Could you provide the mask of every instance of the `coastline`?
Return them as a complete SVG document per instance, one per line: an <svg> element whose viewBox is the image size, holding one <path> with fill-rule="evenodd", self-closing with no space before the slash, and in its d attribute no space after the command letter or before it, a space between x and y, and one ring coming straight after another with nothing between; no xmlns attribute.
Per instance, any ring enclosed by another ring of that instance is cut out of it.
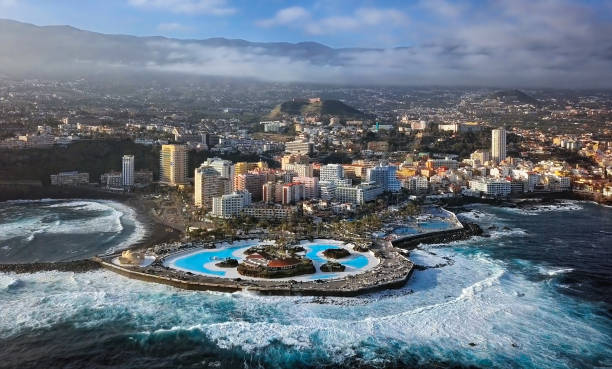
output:
<svg viewBox="0 0 612 369"><path fill-rule="evenodd" d="M135 243L131 244L126 247L122 247L121 250L138 250L147 248L156 244L180 240L181 234L178 230L172 229L161 223L151 214L152 208L148 201L143 199L136 193L115 193L86 188L76 188L56 187L39 187L32 191L28 191L25 195L20 192L10 192L0 191L0 202L19 201L39 201L47 199L58 200L102 200L113 201L125 206L134 211L135 220L142 225L144 233L143 237Z"/></svg>

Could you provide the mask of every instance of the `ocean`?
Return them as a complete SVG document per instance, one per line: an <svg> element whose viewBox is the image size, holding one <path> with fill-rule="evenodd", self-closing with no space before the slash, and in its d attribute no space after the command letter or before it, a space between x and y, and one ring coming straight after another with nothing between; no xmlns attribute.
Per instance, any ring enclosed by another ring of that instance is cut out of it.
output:
<svg viewBox="0 0 612 369"><path fill-rule="evenodd" d="M412 260L428 269L416 271L406 287L353 298L291 297L269 297L246 293L214 293L190 291L132 280L103 270L84 273L46 272L31 274L0 274L0 368L111 368L335 368L465 367L534 368L587 368L612 366L612 209L587 202L567 202L564 207L542 206L522 210L475 204L458 215L479 223L491 235L445 245L427 245L411 253ZM17 221L1 217L0 228ZM29 237L16 231L12 237ZM48 243L46 248L53 249L57 244ZM0 247L8 241L2 236Z"/></svg>
<svg viewBox="0 0 612 369"><path fill-rule="evenodd" d="M134 210L118 202L106 200L62 200L46 199L44 200L23 200L0 202L0 262L5 263L49 262L77 260L129 247L143 238L146 231L136 218Z"/></svg>

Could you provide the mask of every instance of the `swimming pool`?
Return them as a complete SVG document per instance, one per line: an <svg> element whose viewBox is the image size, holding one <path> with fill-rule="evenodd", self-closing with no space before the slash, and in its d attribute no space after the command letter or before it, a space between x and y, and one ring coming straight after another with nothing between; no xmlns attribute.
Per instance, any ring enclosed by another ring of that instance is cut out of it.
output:
<svg viewBox="0 0 612 369"><path fill-rule="evenodd" d="M313 244L305 247L307 250L306 257L312 260L319 270L320 264L324 264L330 260L336 261L345 266L357 269L361 269L368 265L369 262L367 258L363 255L352 252L350 256L344 259L335 260L333 259L328 259L321 256L318 254L330 249L339 249L340 247L335 245L319 244Z"/></svg>
<svg viewBox="0 0 612 369"><path fill-rule="evenodd" d="M257 240L249 243L242 243L238 245L215 249L205 249L199 250L183 255L178 255L165 261L165 265L171 268L202 275L217 277L232 278L246 278L239 274L235 268L220 268L213 265L218 262L229 257L236 258L240 263L246 257L244 253L247 249L260 243ZM351 251L351 256L336 261L348 268L343 272L328 273L320 271L320 266L333 259L327 259L321 254L328 249L336 249L341 248L339 241L329 241L327 242L318 242L301 244L305 250L305 256L313 261L317 272L314 274L295 277L291 279L300 279L307 280L340 278L349 274L354 274L372 266L378 263L377 259L371 255L367 256L363 254Z"/></svg>
<svg viewBox="0 0 612 369"><path fill-rule="evenodd" d="M423 221L418 223L413 226L407 226L395 228L391 233L402 236L414 235L422 233L441 231L451 229L455 227L454 223L441 219L429 219L431 220Z"/></svg>
<svg viewBox="0 0 612 369"><path fill-rule="evenodd" d="M248 245L243 244L239 246L216 249L204 250L176 258L171 265L179 269L202 274L207 274L213 276L225 276L228 271L222 270L211 269L211 266L215 263L227 258L230 257L236 258L238 261L242 261L241 251L245 250L252 246L258 244L256 243Z"/></svg>

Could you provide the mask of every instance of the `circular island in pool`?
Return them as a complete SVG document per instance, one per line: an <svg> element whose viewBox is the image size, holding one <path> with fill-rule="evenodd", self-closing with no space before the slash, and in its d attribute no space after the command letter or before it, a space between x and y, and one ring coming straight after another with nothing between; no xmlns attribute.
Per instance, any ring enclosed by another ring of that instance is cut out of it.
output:
<svg viewBox="0 0 612 369"><path fill-rule="evenodd" d="M165 267L193 274L219 278L242 279L268 279L306 281L341 278L367 271L378 265L380 261L371 250L361 252L353 251L354 245L334 240L324 240L302 241L298 244L289 246L277 246L274 241L247 240L231 243L220 243L213 249L196 248L188 251L169 255L162 261ZM235 261L235 267L223 262L230 259Z"/></svg>
<svg viewBox="0 0 612 369"><path fill-rule="evenodd" d="M413 271L414 265L406 256L389 241L381 240L374 242L363 240L348 242L326 239L304 240L288 244L267 240L245 239L240 241L220 242L214 245L201 243L178 243L161 245L146 250L154 256L153 263L125 265L117 262L118 254L93 258L103 267L130 278L165 284L185 289L227 292L244 292L271 295L350 296L404 286ZM348 256L338 259L326 257L325 250L343 250L348 251ZM256 264L255 269L244 272L248 263Z"/></svg>

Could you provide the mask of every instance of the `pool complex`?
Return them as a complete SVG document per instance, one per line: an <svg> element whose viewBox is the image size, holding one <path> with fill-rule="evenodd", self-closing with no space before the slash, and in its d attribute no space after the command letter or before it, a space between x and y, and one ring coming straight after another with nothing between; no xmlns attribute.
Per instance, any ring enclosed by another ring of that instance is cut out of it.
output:
<svg viewBox="0 0 612 369"><path fill-rule="evenodd" d="M219 277L232 278L241 277L234 268L220 268L215 266L216 263L230 257L234 258L241 262L246 256L244 253L247 249L260 243L255 241L247 244L243 243L237 246L231 246L223 248L213 249L204 249L183 255L176 256L165 263L169 267L197 274ZM317 271L315 274L292 278L296 279L300 278L309 280L337 278L350 274L354 274L374 264L371 256L370 258L361 253L358 253L351 250L351 256L336 261L348 268L344 272L332 273L320 272L320 266L328 261L334 259L327 259L322 254L325 250L342 248L340 246L326 243L309 243L302 246L306 249L305 256L313 261Z"/></svg>
<svg viewBox="0 0 612 369"><path fill-rule="evenodd" d="M188 270L194 272L216 276L225 276L226 271L222 270L216 270L209 268L211 263L214 264L229 257L233 257L241 261L242 257L235 257L233 254L242 249L245 250L254 245L247 246L241 245L242 246L230 247L221 249L205 250L187 255L183 257L179 257L174 261L174 265L180 269Z"/></svg>
<svg viewBox="0 0 612 369"><path fill-rule="evenodd" d="M395 228L392 233L403 236L420 234L421 233L427 233L432 232L441 231L454 228L454 224L451 223L445 220L437 219L432 219L425 222L418 223L418 225Z"/></svg>

